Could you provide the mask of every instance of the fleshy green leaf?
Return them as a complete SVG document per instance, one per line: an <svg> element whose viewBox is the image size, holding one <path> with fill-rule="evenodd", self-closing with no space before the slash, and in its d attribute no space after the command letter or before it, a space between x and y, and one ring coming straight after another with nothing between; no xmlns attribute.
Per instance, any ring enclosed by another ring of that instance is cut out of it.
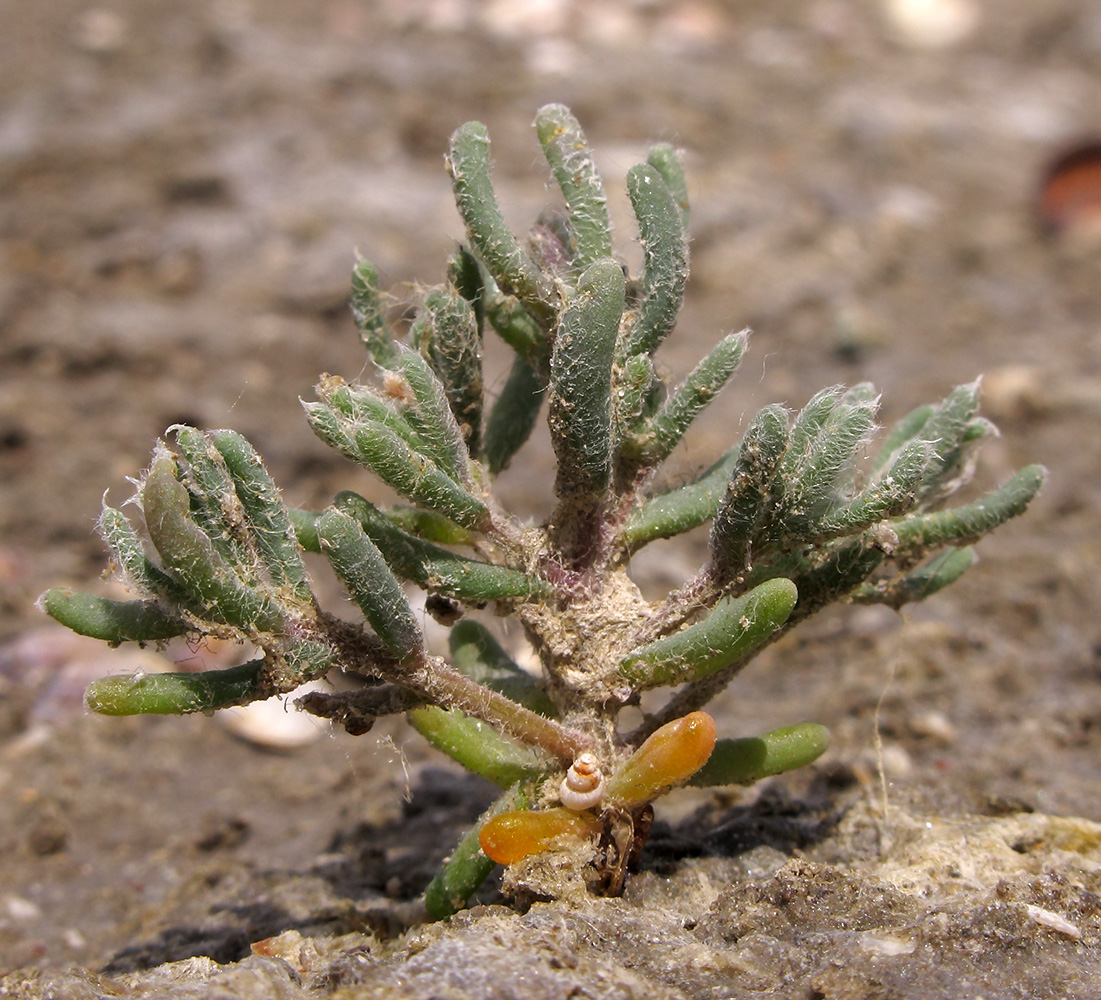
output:
<svg viewBox="0 0 1101 1000"><path fill-rule="evenodd" d="M687 184L681 159L674 147L667 143L659 143L650 150L646 161L660 173L680 212L682 229L687 233L690 211Z"/></svg>
<svg viewBox="0 0 1101 1000"><path fill-rule="evenodd" d="M624 658L619 668L621 674L642 688L683 683L704 678L738 662L763 643L786 621L795 605L798 594L791 580L775 579L762 584L740 598L723 598L698 622L637 649Z"/></svg>
<svg viewBox="0 0 1101 1000"><path fill-rule="evenodd" d="M495 863L480 850L479 835L482 825L494 816L526 807L530 804L530 795L518 784L501 795L467 832L453 851L444 867L426 888L424 900L429 920L439 920L451 916L464 906L467 901L491 873Z"/></svg>
<svg viewBox="0 0 1101 1000"><path fill-rule="evenodd" d="M166 456L155 460L140 489L146 523L151 539L167 568L205 608L210 618L226 622L246 630L279 631L284 623L283 613L270 599L243 583L233 567L226 563L209 538L190 517L189 491L176 479L174 463Z"/></svg>
<svg viewBox="0 0 1101 1000"><path fill-rule="evenodd" d="M427 355L444 388L447 400L464 442L472 454L480 449L483 393L480 325L473 307L455 288L429 292L424 303L425 331L431 331L426 342L417 343L418 348Z"/></svg>
<svg viewBox="0 0 1101 1000"><path fill-rule="evenodd" d="M632 168L627 175L628 192L639 224L640 238L644 253L643 289L637 318L623 349L623 356L641 354L651 355L673 330L679 313L688 272L688 248L679 208L661 173L652 165L639 165Z"/></svg>
<svg viewBox="0 0 1101 1000"><path fill-rule="evenodd" d="M565 105L551 104L539 109L535 121L537 134L556 181L564 196L569 216L569 227L572 240L572 261L577 272L581 273L598 261L612 255L612 241L605 194L594 159L577 120Z"/></svg>
<svg viewBox="0 0 1101 1000"><path fill-rule="evenodd" d="M624 305L625 279L619 264L609 258L595 262L580 278L576 295L563 312L558 328L551 365L550 406L549 422L552 440L558 460L556 491L563 498L582 496L596 498L603 494L609 483L611 468L611 372L615 346Z"/></svg>
<svg viewBox="0 0 1101 1000"><path fill-rule="evenodd" d="M149 559L139 538L129 522L120 511L104 504L97 525L98 530L107 545L125 580L137 592L165 597L172 603L187 606L190 600L184 588L174 579L166 574Z"/></svg>
<svg viewBox="0 0 1101 1000"><path fill-rule="evenodd" d="M151 601L115 601L85 593L54 587L46 592L39 598L38 607L57 621L79 634L89 636L114 644L126 641L158 641L182 634L188 629L186 623Z"/></svg>
<svg viewBox="0 0 1101 1000"><path fill-rule="evenodd" d="M468 302L474 313L477 336L481 337L485 318L486 278L476 258L465 246L459 245L455 253L449 262L447 274L449 284Z"/></svg>
<svg viewBox="0 0 1101 1000"><path fill-rule="evenodd" d="M423 639L401 589L378 549L355 520L336 508L328 508L317 521L317 532L322 549L375 632L399 662L423 656Z"/></svg>
<svg viewBox="0 0 1101 1000"><path fill-rule="evenodd" d="M613 373L615 440L618 448L625 442L645 411L651 388L656 378L656 371L652 360L647 354L636 354L628 357L621 367Z"/></svg>
<svg viewBox="0 0 1101 1000"><path fill-rule="evenodd" d="M210 711L248 703L267 696L269 692L264 681L264 660L257 660L235 667L223 670L180 673L169 672L108 676L92 682L85 692L85 703L91 711L105 715L168 714L176 715Z"/></svg>
<svg viewBox="0 0 1101 1000"><path fill-rule="evenodd" d="M473 546L477 540L477 535L458 525L448 518L430 511L412 507L396 506L382 510L383 515L392 523L406 532L424 540L444 545L461 546Z"/></svg>
<svg viewBox="0 0 1101 1000"><path fill-rule="evenodd" d="M714 400L738 367L748 339L747 330L724 337L694 369L654 415L640 435L639 449L641 461L648 466L656 466L665 460L703 409Z"/></svg>
<svg viewBox="0 0 1101 1000"><path fill-rule="evenodd" d="M433 705L411 710L407 715L409 722L432 746L451 757L468 770L481 775L500 787L506 788L518 782L534 779L547 770L551 762L541 754L501 735L490 725L457 709L446 710Z"/></svg>
<svg viewBox="0 0 1101 1000"><path fill-rule="evenodd" d="M480 601L549 595L552 589L545 582L508 568L467 558L404 532L393 524L384 514L362 497L349 491L341 491L334 501L336 507L356 520L368 536L385 555L388 564L395 573L428 589L469 601Z"/></svg>
<svg viewBox="0 0 1101 1000"><path fill-rule="evenodd" d="M630 512L624 523L620 536L621 543L630 551L635 551L652 540L671 537L696 527L714 516L725 493L730 475L738 459L739 449L732 449L717 463L702 474L699 479L650 499Z"/></svg>
<svg viewBox="0 0 1101 1000"><path fill-rule="evenodd" d="M553 317L553 299L549 284L508 227L497 203L490 179L489 136L485 126L477 122L469 122L459 128L452 136L447 160L457 207L465 223L470 240L502 289L517 296L540 321L549 324Z"/></svg>
<svg viewBox="0 0 1101 1000"><path fill-rule="evenodd" d="M895 424L879 449L871 465L871 476L873 480L878 479L896 460L903 449L917 438L930 418L936 411L935 406L926 404L913 410Z"/></svg>
<svg viewBox="0 0 1101 1000"><path fill-rule="evenodd" d="M426 453L427 445L408 422L404 413L399 411L395 401L381 398L378 392L371 387L349 384L339 377L326 375L319 382L316 389L323 403L331 408L343 426L342 435L352 436L355 426L366 421L373 421L384 425L404 440L413 451ZM398 394L411 393L412 387L392 386ZM396 368L401 351L396 351L394 363ZM305 404L308 413L318 404Z"/></svg>
<svg viewBox="0 0 1101 1000"><path fill-rule="evenodd" d="M829 748L830 738L827 728L815 723L803 723L776 729L754 737L719 740L706 764L690 778L689 784L701 787L738 784L747 785L768 777L806 766L822 755Z"/></svg>
<svg viewBox="0 0 1101 1000"><path fill-rule="evenodd" d="M462 432L451 409L447 389L423 357L415 351L403 350L399 358L398 369L415 398L415 404L407 406L402 414L424 444L422 451L457 483L469 484L468 454Z"/></svg>
<svg viewBox="0 0 1101 1000"><path fill-rule="evenodd" d="M1021 470L1003 487L972 503L941 511L910 516L891 525L897 534L899 552L931 550L945 545L965 545L976 541L1006 521L1023 513L1044 482L1047 471L1040 465L1030 465Z"/></svg>
<svg viewBox="0 0 1101 1000"><path fill-rule="evenodd" d="M539 325L517 298L497 292L492 292L487 295L486 312L491 325L505 343L509 345L517 355L541 375L544 381L549 370L550 345Z"/></svg>
<svg viewBox="0 0 1101 1000"><path fill-rule="evenodd" d="M720 576L734 576L746 569L752 557L753 545L763 525L764 512L772 505L777 505L783 495L783 481L776 481L788 441L787 414L781 406L774 404L757 412L742 442L724 494L718 506L711 532L710 547Z"/></svg>
<svg viewBox="0 0 1101 1000"><path fill-rule="evenodd" d="M513 362L509 376L490 413L484 437L484 454L490 473L496 475L507 467L512 457L527 440L535 427L546 386L524 358L516 357Z"/></svg>
<svg viewBox="0 0 1101 1000"><path fill-rule="evenodd" d="M508 697L532 711L548 717L557 716L557 707L533 677L515 663L486 628L473 620L460 621L453 627L449 636L450 658L456 669L473 680Z"/></svg>
<svg viewBox="0 0 1101 1000"><path fill-rule="evenodd" d="M991 424L975 416L978 408L979 381L956 387L934 410L914 438L930 444L929 458L917 496L917 505L919 509L933 505L955 491L971 478L973 455L978 442L991 432Z"/></svg>
<svg viewBox="0 0 1101 1000"><path fill-rule="evenodd" d="M876 400L871 386L858 386L846 392L827 390L813 398L797 419L791 433L789 447L779 470L784 484L784 493L779 505L771 511L774 522L768 533L771 540L800 539L813 536L815 524L841 503L848 484L846 474L851 476L860 445L867 440L874 426Z"/></svg>
<svg viewBox="0 0 1101 1000"><path fill-rule="evenodd" d="M295 532L279 491L251 444L240 434L227 430L212 432L213 444L222 457L231 476L234 488L246 515L249 529L272 582L292 589L298 599L312 603L313 597L307 578Z"/></svg>
<svg viewBox="0 0 1101 1000"><path fill-rule="evenodd" d="M928 461L929 447L925 442L911 442L902 449L886 475L848 502L827 512L813 527L805 538L817 540L855 533L886 519L904 514L915 502L920 482Z"/></svg>
<svg viewBox="0 0 1101 1000"><path fill-rule="evenodd" d="M184 460L179 479L190 494L190 517L209 539L217 551L231 564L246 572L246 581L251 584L257 582L244 528L243 512L238 504L231 477L223 459L214 448L207 434L191 426L177 425L173 429L180 457Z"/></svg>
<svg viewBox="0 0 1101 1000"><path fill-rule="evenodd" d="M380 292L377 270L371 262L360 258L353 269L351 307L355 325L371 359L379 366L388 368L396 361L398 348L394 337L386 322L385 313Z"/></svg>
<svg viewBox="0 0 1101 1000"><path fill-rule="evenodd" d="M384 425L365 420L356 429L354 440L358 461L370 469L402 496L444 515L463 527L474 530L486 530L490 522L490 514L485 504L462 487L431 459L412 451L404 441Z"/></svg>
<svg viewBox="0 0 1101 1000"><path fill-rule="evenodd" d="M848 596L875 572L885 559L885 553L871 534L837 541L806 553L799 551L788 553L773 562L758 563L747 578L746 586L760 585L763 580L774 578L787 578L793 581L799 592L799 601L787 623L789 627L815 613L825 606Z"/></svg>
<svg viewBox="0 0 1101 1000"><path fill-rule="evenodd" d="M310 511L297 508L290 508L287 513L299 545L305 551L316 553L321 551L320 544L316 531L316 524L321 515L320 512Z"/></svg>

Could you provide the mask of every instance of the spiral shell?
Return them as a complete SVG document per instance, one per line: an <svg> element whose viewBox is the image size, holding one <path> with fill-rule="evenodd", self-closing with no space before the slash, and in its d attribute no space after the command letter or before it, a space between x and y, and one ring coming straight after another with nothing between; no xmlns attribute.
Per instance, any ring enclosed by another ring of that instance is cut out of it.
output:
<svg viewBox="0 0 1101 1000"><path fill-rule="evenodd" d="M560 786L560 797L563 807L576 812L587 810L597 806L604 800L605 780L596 758L592 753L584 752L578 756L568 771Z"/></svg>

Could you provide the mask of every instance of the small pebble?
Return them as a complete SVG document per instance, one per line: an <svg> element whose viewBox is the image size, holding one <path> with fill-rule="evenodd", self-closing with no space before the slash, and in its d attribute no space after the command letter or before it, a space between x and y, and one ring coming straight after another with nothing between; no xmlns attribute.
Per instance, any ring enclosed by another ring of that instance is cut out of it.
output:
<svg viewBox="0 0 1101 1000"><path fill-rule="evenodd" d="M917 735L927 737L946 746L953 745L956 741L957 735L956 728L944 713L932 710L927 712L917 713L910 717L909 722L910 729Z"/></svg>
<svg viewBox="0 0 1101 1000"><path fill-rule="evenodd" d="M563 34L568 26L572 5L566 0L489 0L481 10L480 17L483 28L492 34L505 39L529 39L542 36Z"/></svg>
<svg viewBox="0 0 1101 1000"><path fill-rule="evenodd" d="M100 8L91 8L78 15L73 26L73 43L84 51L101 55L108 55L118 52L124 44L127 32L127 23L124 18L115 12Z"/></svg>
<svg viewBox="0 0 1101 1000"><path fill-rule="evenodd" d="M982 403L984 411L996 420L1013 419L1018 420L1039 414L1050 407L1050 394L1045 391L1044 379L1036 367L1022 364L1014 364L1000 367L984 375L982 383Z"/></svg>
<svg viewBox="0 0 1101 1000"><path fill-rule="evenodd" d="M41 917L41 910L36 904L29 900L13 894L9 894L3 899L4 908L9 918L20 923L34 921Z"/></svg>
<svg viewBox="0 0 1101 1000"><path fill-rule="evenodd" d="M303 936L299 931L292 929L275 936L254 942L249 946L253 954L280 958L293 968L300 975L304 975L318 968L322 963L322 956L315 942Z"/></svg>
<svg viewBox="0 0 1101 1000"><path fill-rule="evenodd" d="M878 759L885 775L889 779L900 779L908 777L913 771L913 763L910 754L902 747L896 744L888 744L883 747Z"/></svg>

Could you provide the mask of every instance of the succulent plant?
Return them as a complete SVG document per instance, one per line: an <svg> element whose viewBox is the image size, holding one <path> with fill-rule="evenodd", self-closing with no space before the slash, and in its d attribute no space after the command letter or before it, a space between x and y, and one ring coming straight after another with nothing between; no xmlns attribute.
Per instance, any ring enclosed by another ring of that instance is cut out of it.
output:
<svg viewBox="0 0 1101 1000"><path fill-rule="evenodd" d="M541 108L534 125L565 206L542 213L523 242L505 224L491 185L488 131L479 123L466 123L452 136L447 163L469 242L450 259L444 283L421 292L413 322L403 337L390 322L374 266L359 259L352 274L352 311L374 375L366 385L323 374L305 415L320 439L391 486L412 505L384 508L344 491L321 513L289 509L250 443L233 431L172 427L136 486L144 530L105 504L98 524L119 575L140 597L124 603L55 588L40 599L45 611L71 628L114 644L212 636L250 643L262 655L230 670L104 677L87 690L89 708L107 714L203 712L286 693L336 670L359 679L357 688L305 695L299 705L361 734L384 714L403 713L429 743L502 788L502 795L460 844L426 893L427 913L440 918L461 907L494 866L567 849L596 891L615 893L646 836L654 799L680 785L742 784L807 764L829 744L824 727L808 722L749 737L717 739L714 721L702 709L760 650L826 605L840 600L903 606L954 582L973 562L972 543L1025 508L1044 480L1043 469L1030 465L993 493L961 506L944 504L971 477L976 449L994 428L978 415L979 383L963 385L902 419L873 450L878 397L871 385L823 389L796 414L772 404L753 416L740 441L696 479L662 492L654 474L735 372L747 344L747 331L725 336L677 386L668 385L653 357L675 326L688 273L686 184L676 151L661 144L626 175L645 262L634 278L615 257L603 185L580 126L565 106ZM544 402L557 466L554 509L545 524L531 526L509 515L493 497L493 482L529 437ZM659 602L646 601L629 575L630 560L644 545L711 523L707 561L693 578ZM303 549L323 553L363 614L346 621L319 607L302 560ZM539 678L520 668L472 612L489 604L519 620L542 668ZM451 627L447 658L429 651L402 584L427 590L429 610ZM494 399L484 390L481 351L491 330L515 352L510 374ZM621 710L658 686L677 690L629 732L617 724Z"/></svg>

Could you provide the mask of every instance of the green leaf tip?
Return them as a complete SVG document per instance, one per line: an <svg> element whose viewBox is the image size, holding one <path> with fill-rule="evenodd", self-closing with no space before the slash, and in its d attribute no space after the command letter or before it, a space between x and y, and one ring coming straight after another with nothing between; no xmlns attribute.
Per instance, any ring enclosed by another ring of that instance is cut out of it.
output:
<svg viewBox="0 0 1101 1000"><path fill-rule="evenodd" d="M788 443L788 416L783 407L773 403L756 414L740 446L725 490L715 512L710 539L712 555L719 577L732 577L746 570L757 536L765 529L764 520L766 510L783 499L783 483L776 480Z"/></svg>
<svg viewBox="0 0 1101 1000"><path fill-rule="evenodd" d="M647 466L656 466L668 457L703 409L713 401L738 368L748 340L748 330L725 336L697 365L646 424L640 442L641 459Z"/></svg>
<svg viewBox="0 0 1101 1000"><path fill-rule="evenodd" d="M321 548L375 632L394 656L400 661L423 657L423 639L404 594L381 553L357 521L334 506L325 511L318 520L316 528Z"/></svg>
<svg viewBox="0 0 1101 1000"><path fill-rule="evenodd" d="M386 321L385 310L379 286L378 269L369 261L359 257L353 269L351 307L354 323L369 356L375 364L385 368L391 366L396 360L398 350L396 341Z"/></svg>
<svg viewBox="0 0 1101 1000"><path fill-rule="evenodd" d="M821 756L829 748L830 736L826 728L816 723L803 723L776 729L754 737L718 740L708 762L690 778L689 784L699 787L740 784L747 785L768 777L806 766Z"/></svg>
<svg viewBox="0 0 1101 1000"><path fill-rule="evenodd" d="M647 157L647 163L658 171L677 206L680 215L682 229L687 232L690 213L688 189L681 158L676 149L670 143L657 143L650 151Z"/></svg>
<svg viewBox="0 0 1101 1000"><path fill-rule="evenodd" d="M451 139L447 161L457 207L466 227L471 242L502 289L517 296L537 317L548 323L553 319L552 296L549 283L510 230L497 203L490 178L490 140L486 127L478 122L468 122L455 131Z"/></svg>
<svg viewBox="0 0 1101 1000"><path fill-rule="evenodd" d="M519 781L537 779L552 763L545 756L502 735L494 728L473 716L456 709L446 710L433 705L411 710L407 716L410 723L432 746L451 757L467 769L483 777L502 788L507 788Z"/></svg>
<svg viewBox="0 0 1101 1000"><path fill-rule="evenodd" d="M424 444L423 451L456 483L469 485L471 480L468 465L469 456L463 434L452 410L447 388L427 361L416 350L402 349L396 369L405 383L396 384L391 391L396 394L405 393L405 385L415 398L415 403L403 407L401 414Z"/></svg>
<svg viewBox="0 0 1101 1000"><path fill-rule="evenodd" d="M982 498L969 504L930 513L912 515L891 524L897 535L899 552L914 551L925 551L946 545L962 545L974 542L1009 520L1022 514L1045 482L1047 471L1043 466L1035 464L1019 470L1005 485Z"/></svg>
<svg viewBox="0 0 1101 1000"><path fill-rule="evenodd" d="M426 355L441 383L451 412L465 447L474 455L479 451L482 428L483 391L481 345L481 325L475 308L457 288L449 287L432 291L426 296L421 319L414 326L422 339L417 345L419 350ZM479 291L470 291L479 303L481 299Z"/></svg>
<svg viewBox="0 0 1101 1000"><path fill-rule="evenodd" d="M135 591L166 598L172 603L186 603L188 599L186 593L178 583L150 560L141 541L133 527L121 511L111 507L104 502L97 524L97 529L111 553L125 582Z"/></svg>
<svg viewBox="0 0 1101 1000"><path fill-rule="evenodd" d="M624 306L625 279L621 265L609 258L594 262L579 279L576 295L564 310L558 328L551 363L550 408L548 420L558 464L556 491L560 497L586 496L599 498L608 487L611 473L611 378L615 347Z"/></svg>
<svg viewBox="0 0 1101 1000"><path fill-rule="evenodd" d="M509 375L490 413L484 436L484 456L492 475L497 475L508 466L513 456L528 439L536 425L546 386L544 381L526 360L518 356L513 362Z"/></svg>
<svg viewBox="0 0 1101 1000"><path fill-rule="evenodd" d="M47 614L76 633L116 644L128 641L159 641L183 634L187 628L187 624L154 602L142 600L118 601L61 588L54 588L44 592L36 605Z"/></svg>
<svg viewBox="0 0 1101 1000"><path fill-rule="evenodd" d="M637 316L622 352L625 356L653 353L673 330L680 310L688 274L688 246L680 209L661 172L649 163L632 167L627 176L628 193L637 218L644 255L643 288Z"/></svg>
<svg viewBox="0 0 1101 1000"><path fill-rule="evenodd" d="M233 488L243 507L250 532L269 580L276 586L288 588L300 600L312 604L313 600L293 522L279 491L256 451L243 436L232 430L219 430L211 433L213 446L221 456L231 476Z"/></svg>
<svg viewBox="0 0 1101 1000"><path fill-rule="evenodd" d="M474 530L487 530L490 525L490 513L485 504L456 481L430 457L416 452L397 434L385 425L366 419L354 429L354 445L362 463L401 495L418 504L444 515L463 527Z"/></svg>
<svg viewBox="0 0 1101 1000"><path fill-rule="evenodd" d="M206 610L211 619L228 623L246 631L278 631L284 626L285 614L272 600L243 581L236 566L226 562L211 538L192 518L190 497L187 488L177 479L175 462L162 455L155 460L141 484L141 501L150 538L169 571Z"/></svg>
<svg viewBox="0 0 1101 1000"><path fill-rule="evenodd" d="M863 385L848 390L832 389L819 392L796 418L779 474L784 484L784 492L775 512L774 525L768 533L773 539L813 537L819 523L838 505L838 497L847 484L846 475L853 468L860 446L868 440L873 430L877 401L871 385Z"/></svg>
<svg viewBox="0 0 1101 1000"><path fill-rule="evenodd" d="M564 196L569 217L569 233L572 241L571 254L574 267L579 274L599 260L612 256L612 239L605 192L592 154L579 124L568 108L560 104L549 104L537 111L535 122L536 132L556 181Z"/></svg>
<svg viewBox="0 0 1101 1000"><path fill-rule="evenodd" d="M496 815L527 807L530 803L530 794L518 784L502 794L463 836L442 869L425 889L424 903L428 918L434 921L447 918L459 911L488 877L496 864L480 850L479 834L483 825Z"/></svg>
<svg viewBox="0 0 1101 1000"><path fill-rule="evenodd" d="M172 672L109 676L90 683L85 693L85 705L93 712L106 715L167 714L176 715L210 711L247 703L270 695L263 682L264 660L255 660L240 666L222 670L180 673Z"/></svg>
<svg viewBox="0 0 1101 1000"><path fill-rule="evenodd" d="M785 622L795 606L799 594L791 580L780 578L767 581L741 597L722 599L699 621L635 650L622 660L619 669L622 675L642 688L676 684L705 678L738 662L770 638Z"/></svg>

